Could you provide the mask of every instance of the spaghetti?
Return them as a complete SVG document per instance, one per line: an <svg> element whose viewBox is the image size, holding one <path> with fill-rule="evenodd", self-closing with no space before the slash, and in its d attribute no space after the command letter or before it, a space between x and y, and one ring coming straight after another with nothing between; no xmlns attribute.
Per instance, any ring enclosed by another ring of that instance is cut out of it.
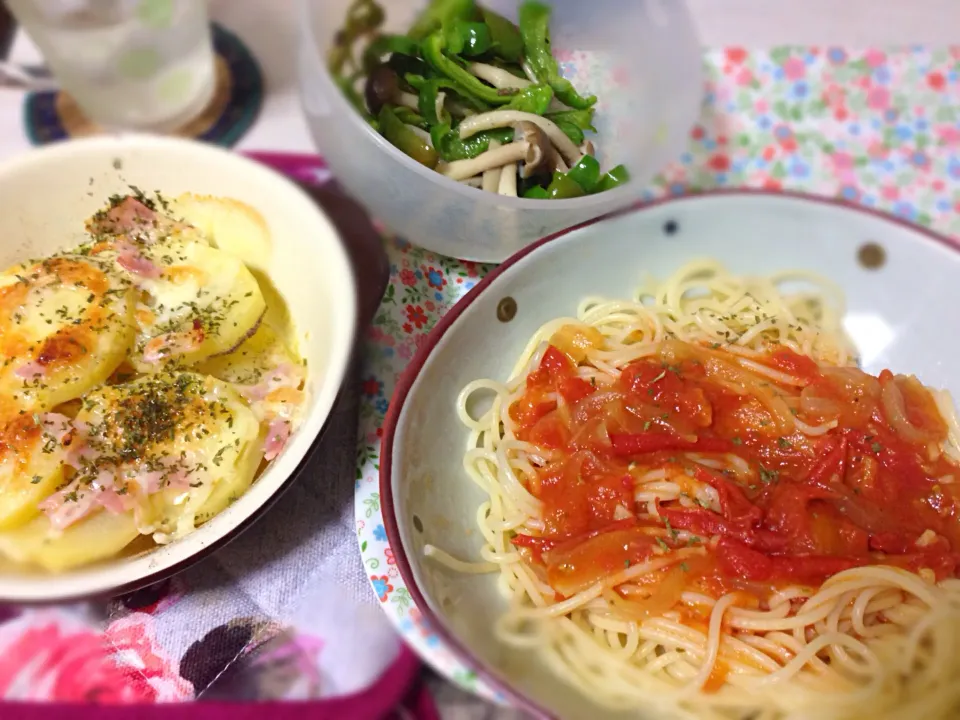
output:
<svg viewBox="0 0 960 720"><path fill-rule="evenodd" d="M550 321L530 340L508 382L472 381L458 397L460 418L472 430L464 463L470 478L489 495L476 514L483 537L482 563L467 564L429 546L426 552L457 571L494 571L510 605L495 631L514 647L537 647L557 673L609 709L645 708L684 718L939 718L960 710L960 489L960 430L947 395L924 388L915 378L884 372L877 378L860 371L841 326L843 294L821 278L796 274L760 279L734 276L712 260L688 265L662 284L649 283L633 302L586 298L575 317ZM477 417L474 395L493 393L492 405Z"/></svg>

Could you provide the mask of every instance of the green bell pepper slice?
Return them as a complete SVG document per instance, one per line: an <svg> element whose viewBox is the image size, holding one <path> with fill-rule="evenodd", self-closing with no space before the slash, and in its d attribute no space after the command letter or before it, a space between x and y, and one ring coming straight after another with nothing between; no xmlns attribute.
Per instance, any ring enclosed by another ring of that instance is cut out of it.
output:
<svg viewBox="0 0 960 720"><path fill-rule="evenodd" d="M456 131L452 129L450 125L435 125L430 131L432 141L434 146L444 161L451 162L473 158L488 150L491 140L496 140L502 144L506 144L513 141L514 131L510 128L495 129L478 133L466 139L461 139Z"/></svg>
<svg viewBox="0 0 960 720"><path fill-rule="evenodd" d="M546 189L538 185L536 185L531 187L523 193L523 197L527 199L541 199L545 200L550 198L550 197Z"/></svg>
<svg viewBox="0 0 960 720"><path fill-rule="evenodd" d="M585 131L597 132L592 123L594 112L593 107L585 110L570 110L545 113L545 117L553 121L575 145L581 145L585 139Z"/></svg>
<svg viewBox="0 0 960 720"><path fill-rule="evenodd" d="M449 113L443 106L438 104L438 100L440 89L440 81L433 79L425 81L419 89L418 100L418 107L420 115L425 119L430 126L445 124L449 124L451 120Z"/></svg>
<svg viewBox="0 0 960 720"><path fill-rule="evenodd" d="M507 105L506 108L539 115L543 115L549 106L554 96L553 90L549 85L543 84L533 84L519 91Z"/></svg>
<svg viewBox="0 0 960 720"><path fill-rule="evenodd" d="M595 192L602 192L613 189L627 183L630 179L629 173L624 165L621 164L612 169L605 175L601 179L596 188Z"/></svg>
<svg viewBox="0 0 960 720"><path fill-rule="evenodd" d="M422 40L443 26L458 20L470 21L475 19L477 15L477 9L474 0L432 0L429 5L421 14L407 33L407 37L418 42Z"/></svg>
<svg viewBox="0 0 960 720"><path fill-rule="evenodd" d="M393 108L394 113L399 120L406 125L412 125L428 132L431 126L423 117L410 108L402 106Z"/></svg>
<svg viewBox="0 0 960 720"><path fill-rule="evenodd" d="M382 62L383 57L389 54L397 54L415 57L419 52L419 47L417 43L406 36L398 35L382 35L375 38L364 50L362 63L365 72L369 73Z"/></svg>
<svg viewBox="0 0 960 720"><path fill-rule="evenodd" d="M439 161L439 154L427 143L400 120L390 106L385 105L380 111L379 118L380 131L389 142L406 154L421 164L431 169L435 169Z"/></svg>
<svg viewBox="0 0 960 720"><path fill-rule="evenodd" d="M445 55L446 42L442 33L436 32L431 35L422 43L421 50L423 57L431 67L440 74L448 78L463 88L465 92L490 105L507 105L518 92L514 90L498 90L487 85Z"/></svg>
<svg viewBox="0 0 960 720"><path fill-rule="evenodd" d="M516 25L497 13L486 9L481 9L483 20L490 32L492 43L492 52L504 60L518 64L522 62L524 49L522 36Z"/></svg>
<svg viewBox="0 0 960 720"><path fill-rule="evenodd" d="M404 79L418 94L423 92L428 83L435 83L437 90L445 90L453 92L461 98L474 109L480 112L485 112L490 110L490 106L472 95L464 88L456 82L445 78L432 78L428 80L422 76L411 74L407 74Z"/></svg>
<svg viewBox="0 0 960 720"><path fill-rule="evenodd" d="M561 102L575 109L586 109L594 105L598 99L594 96L584 97L579 94L570 82L561 76L557 62L552 54L548 39L550 11L549 7L535 0L528 0L521 5L519 13L520 30L524 45L525 56L538 80L550 85Z"/></svg>
<svg viewBox="0 0 960 720"><path fill-rule="evenodd" d="M558 127L571 141L575 145L579 146L584 142L585 138L584 131L574 124L560 120L554 120L554 122Z"/></svg>
<svg viewBox="0 0 960 720"><path fill-rule="evenodd" d="M590 108L583 110L566 110L546 113L545 116L556 123L563 122L572 124L582 130L596 132L596 128L592 124L594 113L594 109Z"/></svg>
<svg viewBox="0 0 960 720"><path fill-rule="evenodd" d="M584 196L586 193L582 187L575 181L565 174L559 173L555 173L553 179L546 190L548 199L570 199Z"/></svg>
<svg viewBox="0 0 960 720"><path fill-rule="evenodd" d="M583 189L585 193L593 193L600 181L600 164L592 155L584 155L566 174L568 178L572 179Z"/></svg>
<svg viewBox="0 0 960 720"><path fill-rule="evenodd" d="M486 25L482 23L458 21L450 24L445 33L448 45L448 51L455 55L463 55L469 57L474 57L486 53L492 45L492 40L490 32Z"/></svg>

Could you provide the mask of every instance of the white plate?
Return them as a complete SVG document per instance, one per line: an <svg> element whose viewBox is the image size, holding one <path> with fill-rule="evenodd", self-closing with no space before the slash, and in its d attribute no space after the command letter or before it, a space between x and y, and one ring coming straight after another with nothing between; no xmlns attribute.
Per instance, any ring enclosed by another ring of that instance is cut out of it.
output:
<svg viewBox="0 0 960 720"><path fill-rule="evenodd" d="M422 546L430 542L461 558L479 559L480 539L475 517L483 497L461 467L468 434L456 416L455 398L468 381L483 377L505 379L527 341L546 320L576 313L577 304L586 295L631 298L646 271L662 278L695 257L716 257L737 273L760 274L799 268L824 274L845 288L848 302L845 324L858 347L866 371L913 372L928 385L946 388L960 399L960 377L955 371L960 339L953 329L960 302L960 252L952 241L890 217L828 200L783 194L720 192L663 201L541 241L495 269L439 322L398 383L386 419L381 450L380 500L390 550L401 572L393 588L407 591L439 641L414 645L434 665L453 675L461 663L477 672L486 691L500 692L535 714L568 718L610 717L557 678L536 655L501 646L491 628L506 605L495 587L495 575L459 575L423 560ZM518 314L508 323L497 320L497 305L505 296L516 300ZM865 246L878 246L884 262L878 267L866 268L861 254ZM383 605L399 624L402 620L391 605Z"/></svg>
<svg viewBox="0 0 960 720"><path fill-rule="evenodd" d="M4 266L78 243L84 220L103 205L111 194L129 192L130 185L172 196L188 191L233 198L251 205L262 214L270 228L273 247L267 273L286 300L299 335L301 350L308 362L308 404L303 422L281 455L233 505L183 539L144 554L57 575L21 571L6 565L0 568L0 601L17 602L59 601L138 588L184 568L221 545L252 522L294 476L324 426L348 368L356 325L356 291L353 273L339 235L316 204L289 180L257 163L215 147L188 140L132 135L71 141L32 151L0 166L0 265Z"/></svg>

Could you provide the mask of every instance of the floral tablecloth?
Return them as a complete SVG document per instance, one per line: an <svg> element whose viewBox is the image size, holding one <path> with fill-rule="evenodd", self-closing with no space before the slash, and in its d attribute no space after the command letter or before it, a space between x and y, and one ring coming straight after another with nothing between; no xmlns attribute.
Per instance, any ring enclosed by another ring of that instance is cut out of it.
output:
<svg viewBox="0 0 960 720"><path fill-rule="evenodd" d="M648 190L647 199L720 187L745 187L798 190L839 197L886 211L952 235L960 236L960 47L932 50L928 48L874 49L784 47L765 52L750 52L737 47L707 53L708 82L701 121L691 132L688 150ZM357 528L361 549L375 593L408 641L461 685L478 690L475 677L445 651L437 637L424 625L396 569L380 515L378 487L379 437L395 379L440 317L488 271L488 267L438 256L398 239L390 242L391 279L380 309L368 333L362 384L357 480Z"/></svg>
<svg viewBox="0 0 960 720"><path fill-rule="evenodd" d="M326 700L314 705L294 707L298 717L433 717L433 706L417 683L417 663L397 642L377 605L387 612L406 639L468 687L474 677L450 659L412 605L387 545L377 495L379 434L395 379L437 320L485 274L489 267L433 255L399 239L387 240L392 279L366 338L358 407L352 398L340 408L324 445L326 454L254 529L210 559L172 580L110 602L33 610L0 607L0 697L10 700L137 702L204 700ZM706 54L709 80L701 123L692 131L688 151L649 188L649 198L721 186L788 188L838 196L888 211L947 233L960 236L960 49L857 50L836 48L782 48L756 54L730 47ZM441 712L452 718L482 718L495 711L447 688L439 688ZM316 158L294 172L316 183L330 178ZM359 422L357 456L335 457L337 449L352 447ZM0 717L23 717L26 710L0 707ZM358 495L355 520L351 491Z"/></svg>

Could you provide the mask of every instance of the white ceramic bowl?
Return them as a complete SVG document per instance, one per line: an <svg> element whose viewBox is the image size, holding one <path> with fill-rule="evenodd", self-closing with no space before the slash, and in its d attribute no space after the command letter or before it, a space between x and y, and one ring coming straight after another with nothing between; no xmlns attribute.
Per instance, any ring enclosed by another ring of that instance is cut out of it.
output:
<svg viewBox="0 0 960 720"><path fill-rule="evenodd" d="M185 538L147 553L57 575L29 573L8 565L0 566L0 601L38 602L70 599L137 588L181 569L215 549L252 522L296 474L326 422L348 368L356 327L356 292L354 275L339 235L318 206L293 183L270 169L228 151L189 140L132 135L71 141L36 150L0 165L0 264L5 267L17 261L67 247L79 241L85 219L102 206L111 194L129 192L130 185L172 196L189 191L233 198L251 205L264 215L274 244L267 272L289 306L308 365L308 406L302 424L279 457L234 504Z"/></svg>
<svg viewBox="0 0 960 720"><path fill-rule="evenodd" d="M301 24L299 60L301 93L308 122L318 148L339 181L381 221L413 243L443 254L476 261L499 262L540 237L633 204L653 177L685 147L689 131L699 116L703 82L701 49L683 0L605 0L601 3L578 0L552 0L551 38L563 71L581 91L598 96L595 138L604 171L623 162L632 174L632 181L619 189L573 200L553 201L507 198L464 186L418 164L374 132L345 99L327 71L324 59L352 0L301 0L305 13ZM403 32L427 0L392 0L380 4L386 9L388 31ZM519 0L481 0L481 4L515 20Z"/></svg>
<svg viewBox="0 0 960 720"><path fill-rule="evenodd" d="M577 303L586 295L631 298L646 271L662 278L693 258L706 256L719 259L735 272L765 274L794 267L819 272L839 283L847 293L846 328L857 346L866 370L915 373L925 384L948 389L960 400L960 375L956 370L960 339L953 330L960 301L960 247L954 242L896 219L829 200L792 195L734 191L713 193L663 201L541 241L495 269L441 319L397 385L385 424L381 455L380 491L386 532L405 585L426 621L465 664L478 672L484 684L540 717L584 718L619 717L599 708L556 677L536 655L500 645L491 628L506 606L492 575L461 575L424 558L423 548L428 542L464 559L480 560L481 537L476 527L476 509L486 497L466 476L461 463L469 434L456 415L456 396L469 381L485 377L505 380L530 337L547 320L576 314ZM883 266L870 270L859 260L859 251L870 242L882 247ZM497 306L505 296L516 300L517 315L506 324L497 319Z"/></svg>

